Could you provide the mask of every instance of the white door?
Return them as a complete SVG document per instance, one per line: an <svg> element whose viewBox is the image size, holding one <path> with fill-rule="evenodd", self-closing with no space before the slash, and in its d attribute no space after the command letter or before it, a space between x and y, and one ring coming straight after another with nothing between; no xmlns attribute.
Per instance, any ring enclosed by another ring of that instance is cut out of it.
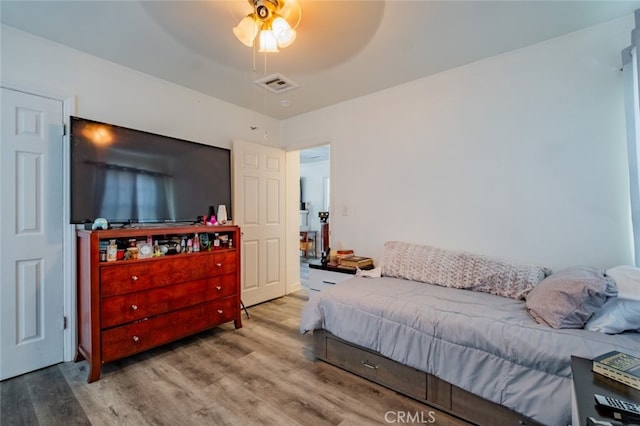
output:
<svg viewBox="0 0 640 426"><path fill-rule="evenodd" d="M234 141L233 147L234 185L234 223L241 226L242 236L242 300L245 305L249 306L283 296L285 292L285 154L283 150L242 141Z"/></svg>
<svg viewBox="0 0 640 426"><path fill-rule="evenodd" d="M17 91L1 88L0 199L2 203L0 210L0 380L61 362L63 358L63 215L62 211L63 187L63 107L62 102Z"/></svg>

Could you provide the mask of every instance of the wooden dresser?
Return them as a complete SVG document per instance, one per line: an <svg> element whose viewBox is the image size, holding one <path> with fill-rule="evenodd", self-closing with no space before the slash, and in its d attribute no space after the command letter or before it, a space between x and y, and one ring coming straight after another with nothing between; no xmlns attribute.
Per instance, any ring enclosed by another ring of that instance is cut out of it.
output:
<svg viewBox="0 0 640 426"><path fill-rule="evenodd" d="M78 344L76 361L85 358L89 363L88 383L99 379L102 364L134 354L234 320L235 328L241 328L240 273L240 229L235 226L171 226L167 227L147 227L112 230L77 230L77 252ZM105 246L113 239L122 246L158 242L157 247L163 255L147 258L128 256L127 260L105 261ZM180 241L193 240L197 233L199 241L205 242L198 252L183 251L173 254ZM214 244L216 235L220 244Z"/></svg>

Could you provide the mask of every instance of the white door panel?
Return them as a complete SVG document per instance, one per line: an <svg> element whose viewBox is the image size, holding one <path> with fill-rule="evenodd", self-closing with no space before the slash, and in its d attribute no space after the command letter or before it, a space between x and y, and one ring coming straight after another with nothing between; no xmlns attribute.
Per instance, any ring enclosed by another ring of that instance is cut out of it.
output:
<svg viewBox="0 0 640 426"><path fill-rule="evenodd" d="M234 165L234 206L236 222L242 229L242 299L245 305L249 306L285 295L285 228L284 219L285 193L284 189L285 177L285 155L283 150L242 141L234 141L233 149Z"/></svg>
<svg viewBox="0 0 640 426"><path fill-rule="evenodd" d="M1 277L0 288L0 380L63 361L63 297L63 248L62 183L63 151L62 102L50 99L2 88L2 130L0 144L0 198L3 204L0 210L0 229L1 233L0 252Z"/></svg>

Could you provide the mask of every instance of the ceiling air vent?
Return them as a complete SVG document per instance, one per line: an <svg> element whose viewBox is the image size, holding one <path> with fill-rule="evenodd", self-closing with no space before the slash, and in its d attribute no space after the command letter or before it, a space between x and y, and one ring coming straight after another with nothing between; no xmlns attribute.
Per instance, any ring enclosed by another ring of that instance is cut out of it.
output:
<svg viewBox="0 0 640 426"><path fill-rule="evenodd" d="M265 88L270 91L276 94L284 93L285 92L300 87L296 83L280 74L273 74L254 81L259 86Z"/></svg>

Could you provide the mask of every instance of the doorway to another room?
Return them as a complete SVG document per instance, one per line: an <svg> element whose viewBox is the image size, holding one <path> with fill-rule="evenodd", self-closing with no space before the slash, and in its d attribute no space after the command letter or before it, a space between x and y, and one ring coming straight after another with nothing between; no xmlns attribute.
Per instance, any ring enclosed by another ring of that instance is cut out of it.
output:
<svg viewBox="0 0 640 426"><path fill-rule="evenodd" d="M329 242L329 230L330 216L323 220L320 216L326 216L325 212L330 212L330 149L329 144L312 148L300 150L300 277L302 286L307 288L309 262L320 262L322 252L328 248Z"/></svg>

